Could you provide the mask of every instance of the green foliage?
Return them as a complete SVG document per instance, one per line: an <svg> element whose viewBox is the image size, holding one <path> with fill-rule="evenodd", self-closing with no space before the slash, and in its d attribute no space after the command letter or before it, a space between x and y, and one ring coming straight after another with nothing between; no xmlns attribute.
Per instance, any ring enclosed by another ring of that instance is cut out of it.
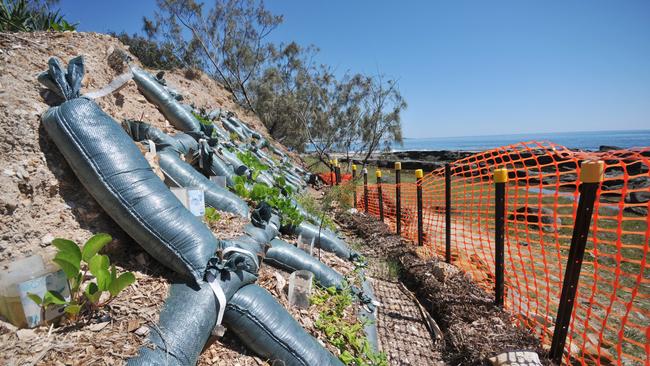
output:
<svg viewBox="0 0 650 366"><path fill-rule="evenodd" d="M18 0L12 1L0 0L0 31L15 32L54 31L74 31L77 24L71 24L65 20L58 10L53 12L49 10L47 6L38 4L38 2L30 2L26 0Z"/></svg>
<svg viewBox="0 0 650 366"><path fill-rule="evenodd" d="M310 299L311 303L317 305L322 309L314 326L324 333L327 341L341 351L339 358L346 365L366 366L375 365L387 366L388 364L385 354L374 352L364 332L364 324L358 321L355 314L350 314L349 309L353 302L352 289L345 283L342 290L338 291L333 287L327 288L317 287L316 292Z"/></svg>
<svg viewBox="0 0 650 366"><path fill-rule="evenodd" d="M347 182L337 186L333 186L328 189L322 201L322 205L325 210L332 210L336 204L343 210L349 210L353 205L353 196L355 185L351 182Z"/></svg>
<svg viewBox="0 0 650 366"><path fill-rule="evenodd" d="M257 177L261 171L269 169L268 166L260 162L259 159L250 152L238 152L237 156L251 171L251 179L241 176L234 177L234 184L232 188L233 192L242 198L246 198L258 203L264 201L279 211L281 215L283 225L299 225L304 219L291 199L292 193L290 187L286 186L286 180L282 177L276 177L276 187L270 187L264 184L256 182ZM246 187L251 186L250 190Z"/></svg>
<svg viewBox="0 0 650 366"><path fill-rule="evenodd" d="M248 181L247 177L243 176L236 176L232 179L234 184L232 188L233 192L239 196L243 198L249 198L249 192L246 186L248 182Z"/></svg>
<svg viewBox="0 0 650 366"><path fill-rule="evenodd" d="M157 42L135 34L131 36L124 32L119 34L113 33L112 35L119 39L125 45L129 46L129 52L135 56L143 65L154 69L171 70L183 67L183 63L174 53L174 48L172 44L165 42Z"/></svg>
<svg viewBox="0 0 650 366"><path fill-rule="evenodd" d="M211 207L206 207L205 210L204 218L207 223L217 222L217 221L221 220L221 216L219 213L215 208Z"/></svg>
<svg viewBox="0 0 650 366"><path fill-rule="evenodd" d="M211 121L204 117L199 114L192 112L193 116L202 124L208 126L212 126L213 124Z"/></svg>
<svg viewBox="0 0 650 366"><path fill-rule="evenodd" d="M253 109L248 83L257 77L261 70L262 65L268 56L268 46L265 41L270 32L282 22L282 17L273 14L267 10L262 0L217 0L210 2L195 0L166 0L157 2L158 6L153 19L144 18L144 30L151 39L157 38L174 46L174 52L186 65L199 68L211 75L227 89L231 92L235 101L248 108Z"/></svg>
<svg viewBox="0 0 650 366"><path fill-rule="evenodd" d="M332 230L336 231L336 226L334 222L331 217L332 215L328 214L324 211L322 206L318 203L314 197L308 193L304 193L296 198L299 204L309 213L317 217L322 221L323 227L329 228ZM313 224L319 225L322 223L318 222Z"/></svg>
<svg viewBox="0 0 650 366"><path fill-rule="evenodd" d="M101 233L93 236L86 242L82 249L74 242L66 239L56 238L52 243L58 250L53 260L64 271L70 285L70 300L66 300L60 293L53 291L47 291L43 297L33 294L27 295L44 310L53 305L63 305L66 313L75 316L85 310L92 311L102 307L109 303L124 289L136 281L132 272L124 272L118 276L115 266L111 266L108 256L97 253L106 245L112 241L112 237L107 234ZM103 292L108 292L110 296L104 302L100 302ZM87 278L88 272L95 278Z"/></svg>
<svg viewBox="0 0 650 366"><path fill-rule="evenodd" d="M269 167L261 162L254 154L249 151L244 152L237 152L237 156L242 162L245 165L251 170L264 171L269 169Z"/></svg>

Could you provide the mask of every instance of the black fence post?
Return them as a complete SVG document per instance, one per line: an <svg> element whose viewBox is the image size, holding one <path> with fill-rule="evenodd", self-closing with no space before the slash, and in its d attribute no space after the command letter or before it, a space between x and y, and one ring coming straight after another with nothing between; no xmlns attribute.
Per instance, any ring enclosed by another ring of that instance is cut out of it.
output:
<svg viewBox="0 0 650 366"><path fill-rule="evenodd" d="M357 168L356 164L352 164L352 181L354 189L353 190L353 200L354 208L357 209L357 193L356 186L357 188L356 175Z"/></svg>
<svg viewBox="0 0 650 366"><path fill-rule="evenodd" d="M368 185L367 168L364 167L363 171L364 191L364 204L365 212L367 213L369 212L368 203Z"/></svg>
<svg viewBox="0 0 650 366"><path fill-rule="evenodd" d="M418 169L415 171L416 181L416 192L417 214L417 218L418 240L418 245L421 246L424 244L423 229L423 218L422 195L422 183L423 173L422 169Z"/></svg>
<svg viewBox="0 0 650 366"><path fill-rule="evenodd" d="M505 199L506 184L508 180L508 172L506 168L494 170L495 194L495 305L501 307L504 305L504 253Z"/></svg>
<svg viewBox="0 0 650 366"><path fill-rule="evenodd" d="M377 169L376 172L376 177L377 187L378 197L379 211L380 219L383 223L384 217L383 201L382 186L382 174L381 170Z"/></svg>
<svg viewBox="0 0 650 366"><path fill-rule="evenodd" d="M335 181L336 185L339 185L341 181L340 169L340 165L337 159L334 160L335 166L334 170L335 174Z"/></svg>
<svg viewBox="0 0 650 366"><path fill-rule="evenodd" d="M329 161L330 165L330 185L333 186L334 184L334 160L331 160Z"/></svg>
<svg viewBox="0 0 650 366"><path fill-rule="evenodd" d="M451 170L450 165L448 162L445 166L445 258L447 263L451 263L451 208Z"/></svg>
<svg viewBox="0 0 650 366"><path fill-rule="evenodd" d="M401 181L401 162L395 162L395 184L396 190L395 192L396 196L395 201L396 199L396 234L401 236L401 189L400 185Z"/></svg>
<svg viewBox="0 0 650 366"><path fill-rule="evenodd" d="M593 211L598 189L603 178L604 165L603 161L584 161L581 166L580 179L580 194L572 236L570 249L568 257L555 326L549 356L557 364L561 363L562 358L578 285L580 272L583 259Z"/></svg>

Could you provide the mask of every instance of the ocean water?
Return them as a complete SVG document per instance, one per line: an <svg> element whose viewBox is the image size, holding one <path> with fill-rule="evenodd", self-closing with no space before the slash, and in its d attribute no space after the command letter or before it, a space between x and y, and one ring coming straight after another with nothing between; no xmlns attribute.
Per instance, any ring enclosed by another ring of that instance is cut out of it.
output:
<svg viewBox="0 0 650 366"><path fill-rule="evenodd" d="M403 145L393 145L393 151L422 150L447 150L480 151L522 142L535 141L547 141L570 148L586 150L598 150L601 145L616 146L623 148L640 147L650 146L650 130L629 130L625 131L606 131L524 134L481 136L455 137L427 138L405 138Z"/></svg>

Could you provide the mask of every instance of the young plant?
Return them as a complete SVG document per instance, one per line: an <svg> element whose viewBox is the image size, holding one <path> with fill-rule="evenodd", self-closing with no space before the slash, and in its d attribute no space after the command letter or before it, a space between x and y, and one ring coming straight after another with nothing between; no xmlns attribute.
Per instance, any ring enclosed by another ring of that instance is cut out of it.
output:
<svg viewBox="0 0 650 366"><path fill-rule="evenodd" d="M249 190L247 189L247 185L248 181L246 177L242 176L236 176L232 178L234 183L232 189L235 194L243 198L249 198Z"/></svg>
<svg viewBox="0 0 650 366"><path fill-rule="evenodd" d="M221 215L219 213L215 208L211 207L206 207L205 210L204 218L207 223L217 222L221 219Z"/></svg>
<svg viewBox="0 0 650 366"><path fill-rule="evenodd" d="M63 295L54 291L47 291L42 298L35 294L28 294L29 298L41 306L43 310L52 305L62 305L66 313L75 317L82 312L87 310L91 312L108 304L124 289L135 282L135 276L130 272L125 272L118 275L115 266L110 264L109 257L98 253L102 248L112 241L112 237L104 232L93 236L85 243L82 249L73 241L59 238L54 239L52 243L58 250L53 260L64 272L70 285L70 299L65 299ZM101 301L103 292L109 292L107 300ZM88 277L89 271L93 278Z"/></svg>
<svg viewBox="0 0 650 366"><path fill-rule="evenodd" d="M358 321L355 316L348 311L353 301L351 287L345 282L342 290L338 291L333 287L327 288L317 287L316 293L311 298L311 303L322 309L314 326L324 333L327 341L341 351L339 358L345 365L370 366L387 366L388 364L385 354L374 352L364 332L365 324Z"/></svg>
<svg viewBox="0 0 650 366"><path fill-rule="evenodd" d="M276 177L276 187L270 187L261 183L255 182L255 176L251 179L241 176L235 176L232 189L234 193L243 198L247 198L258 203L264 201L281 212L282 225L298 226L304 219L293 202L291 198L293 192L286 184L286 180L282 177ZM249 152L244 153L239 153L238 156L252 171L254 175L257 171L269 169L266 165L260 163L258 159ZM251 186L250 191L246 186Z"/></svg>
<svg viewBox="0 0 650 366"><path fill-rule="evenodd" d="M242 162L245 165L251 170L251 176L253 181L255 181L261 171L269 170L269 167L261 162L256 156L249 151L244 152L237 152L237 156Z"/></svg>
<svg viewBox="0 0 650 366"><path fill-rule="evenodd" d="M211 121L199 114L194 112L192 112L192 115L202 124L207 126L211 126L213 125L212 121Z"/></svg>

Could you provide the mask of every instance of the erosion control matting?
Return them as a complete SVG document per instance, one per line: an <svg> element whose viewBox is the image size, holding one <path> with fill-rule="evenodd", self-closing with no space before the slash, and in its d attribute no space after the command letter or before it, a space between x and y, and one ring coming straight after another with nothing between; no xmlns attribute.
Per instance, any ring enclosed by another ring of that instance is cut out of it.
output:
<svg viewBox="0 0 650 366"><path fill-rule="evenodd" d="M374 218L360 213L343 213L338 215L337 220L351 235L359 238L359 251L367 257L370 263L383 261L387 263L385 273L391 272L413 292L441 329L443 338L436 346L446 364L457 365L484 365L487 358L503 352L515 350L533 350L543 355L538 339L528 331L515 323L510 315L493 305L493 296L487 293L474 283L460 270L435 258L423 259L417 254L417 246L390 232L387 226ZM413 355L422 345L411 341L407 346ZM412 313L405 310L401 316L405 317ZM434 359L425 364L436 364Z"/></svg>
<svg viewBox="0 0 650 366"><path fill-rule="evenodd" d="M438 345L434 343L431 334L426 325L426 321L413 299L401 287L399 282L391 281L372 277L373 290L377 299L381 304L378 308L377 321L377 327L382 349L391 365L444 365Z"/></svg>

